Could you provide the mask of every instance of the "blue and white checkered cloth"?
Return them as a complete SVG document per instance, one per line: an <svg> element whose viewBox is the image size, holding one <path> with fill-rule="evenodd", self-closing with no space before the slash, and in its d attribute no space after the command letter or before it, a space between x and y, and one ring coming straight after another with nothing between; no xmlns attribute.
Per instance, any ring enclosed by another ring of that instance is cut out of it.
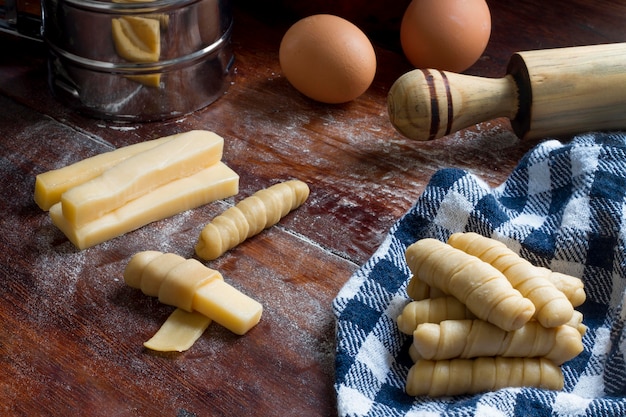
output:
<svg viewBox="0 0 626 417"><path fill-rule="evenodd" d="M335 385L339 416L344 417L369 416L558 416L626 416L626 309L624 302L626 295L626 133L590 133L578 136L565 145L553 139L543 142L527 153L502 186L492 188L474 175L463 170L448 168L436 172L415 205L393 226L380 248L347 282L332 303L337 320L336 377ZM508 388L482 394L442 398L410 397L404 391L407 373L412 363L408 353L411 338L398 332L395 320L409 300L405 289L411 274L404 260L405 249L420 238L433 237L445 241L450 234L458 231L472 231L501 240L532 263L583 278L588 300L577 309L583 313L588 330L583 339L584 352L562 366L565 382L564 390L554 391L531 388Z"/></svg>

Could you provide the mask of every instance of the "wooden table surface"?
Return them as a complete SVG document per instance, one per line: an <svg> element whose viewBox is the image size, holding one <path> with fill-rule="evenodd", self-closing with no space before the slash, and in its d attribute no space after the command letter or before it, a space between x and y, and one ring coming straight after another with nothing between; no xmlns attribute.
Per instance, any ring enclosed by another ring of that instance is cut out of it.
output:
<svg viewBox="0 0 626 417"><path fill-rule="evenodd" d="M175 416L336 416L333 382L335 338L331 301L353 272L372 255L393 223L414 203L437 168L456 167L471 170L493 186L502 183L525 152L540 141L521 141L513 135L506 120L491 121L435 141L420 143L403 138L390 126L386 111L386 93L395 79L411 68L398 52L393 37L377 37L378 72L371 89L359 99L344 105L316 104L297 93L282 76L277 57L279 41L293 18L284 18L279 2L269 2L264 14L246 2L235 7L235 75L227 93L209 108L175 119L156 123L124 124L84 117L64 107L51 96L46 83L45 51L40 44L4 35L0 36L0 235L0 413L4 415ZM113 148L192 129L211 129L225 138L224 161L240 174L240 195L168 218L87 250L77 251L32 200L35 175ZM237 337L214 323L187 353L155 354L141 346L156 331L173 309L124 285L121 273L132 254L149 248L193 258L193 247L203 224L235 202L261 188L292 177L308 182L312 191L307 203L278 224L207 265L222 272L228 282L265 305L261 323L246 335ZM509 55L520 50L626 41L626 2L567 0L513 2L490 0L494 28L486 53L467 73L495 77L503 76Z"/></svg>

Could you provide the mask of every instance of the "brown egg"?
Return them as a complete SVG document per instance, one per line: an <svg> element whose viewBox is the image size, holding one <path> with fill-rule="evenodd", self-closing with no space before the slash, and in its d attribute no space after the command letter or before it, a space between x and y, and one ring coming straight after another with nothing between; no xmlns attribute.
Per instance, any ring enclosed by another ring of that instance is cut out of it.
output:
<svg viewBox="0 0 626 417"><path fill-rule="evenodd" d="M413 0L407 8L401 22L400 38L403 51L409 61L417 68L431 68L455 72L462 72L475 63L484 51L488 43L491 31L491 15L485 0Z"/></svg>
<svg viewBox="0 0 626 417"><path fill-rule="evenodd" d="M372 83L376 70L376 58L373 46L366 35L356 26L350 22L337 16L326 14L320 14L307 17L295 23L284 35L279 48L279 60L283 74L294 87L303 94L314 100L326 103L343 103L353 100L365 92Z"/></svg>

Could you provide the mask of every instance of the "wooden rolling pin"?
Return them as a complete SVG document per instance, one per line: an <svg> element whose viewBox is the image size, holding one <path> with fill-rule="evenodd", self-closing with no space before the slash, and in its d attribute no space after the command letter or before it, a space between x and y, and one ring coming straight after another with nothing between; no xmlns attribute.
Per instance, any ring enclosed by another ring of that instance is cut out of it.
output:
<svg viewBox="0 0 626 417"><path fill-rule="evenodd" d="M596 130L614 130L626 128L626 43L560 48L515 53L509 61L506 76L502 78L485 78L430 69L417 69L403 75L393 84L388 96L388 111L391 123L401 134L416 140L432 140L482 122L502 117L509 118L515 134L521 138L536 138L565 135Z"/></svg>

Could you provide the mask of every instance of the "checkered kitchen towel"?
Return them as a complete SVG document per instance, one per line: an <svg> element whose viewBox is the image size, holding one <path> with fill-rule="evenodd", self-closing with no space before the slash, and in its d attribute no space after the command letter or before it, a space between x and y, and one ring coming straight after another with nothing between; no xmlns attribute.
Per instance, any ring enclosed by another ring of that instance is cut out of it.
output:
<svg viewBox="0 0 626 417"><path fill-rule="evenodd" d="M457 169L444 169L436 172L415 205L393 227L380 248L350 279L340 291L333 303L337 323L336 388L339 416L489 416L626 416L626 309L624 305L626 282L626 133L579 135L566 145L552 139L542 143L525 155L505 183L492 189L473 174ZM410 338L397 331L395 319L408 301L405 289L411 274L404 260L405 249L419 238L432 237L445 241L452 232L474 231L500 240L535 264L583 278L588 300L579 308L589 329L583 339L585 349L578 357L563 365L566 386L560 392L529 388L509 388L483 394L441 398L409 397L404 392L406 376L411 363L408 353Z"/></svg>

